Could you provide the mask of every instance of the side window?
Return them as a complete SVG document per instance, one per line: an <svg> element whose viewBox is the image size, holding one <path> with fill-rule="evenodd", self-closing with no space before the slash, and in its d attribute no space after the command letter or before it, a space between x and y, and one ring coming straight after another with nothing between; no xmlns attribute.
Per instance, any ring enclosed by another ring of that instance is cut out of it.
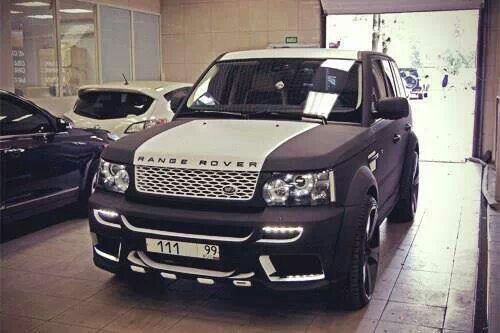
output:
<svg viewBox="0 0 500 333"><path fill-rule="evenodd" d="M386 82L387 92L387 97L393 97L397 96L396 84L392 72L391 67L388 60L382 60L383 70L384 68L384 74Z"/></svg>
<svg viewBox="0 0 500 333"><path fill-rule="evenodd" d="M27 134L36 133L44 133L53 129L48 118L35 108L28 104L21 101L17 101L11 98L5 97L0 97L0 136L9 135Z"/></svg>
<svg viewBox="0 0 500 333"><path fill-rule="evenodd" d="M372 61L372 65L373 85L373 92L374 100L376 101L382 98L384 98L388 96L385 83L383 71L380 61L376 60L377 61Z"/></svg>
<svg viewBox="0 0 500 333"><path fill-rule="evenodd" d="M176 99L181 99L185 97L189 92L191 88L192 87L183 87L171 91L165 94L164 97L167 101L170 101L175 98Z"/></svg>
<svg viewBox="0 0 500 333"><path fill-rule="evenodd" d="M395 62L391 62L391 68L392 66L394 76L396 81L396 85L398 89L399 93L398 95L401 97L407 97L407 94L405 86L398 67L397 66Z"/></svg>

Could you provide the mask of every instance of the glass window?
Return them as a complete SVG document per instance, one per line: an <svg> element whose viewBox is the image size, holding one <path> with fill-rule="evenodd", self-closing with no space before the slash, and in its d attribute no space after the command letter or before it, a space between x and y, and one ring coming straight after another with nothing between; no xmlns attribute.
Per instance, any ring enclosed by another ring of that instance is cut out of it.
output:
<svg viewBox="0 0 500 333"><path fill-rule="evenodd" d="M171 101L173 99L177 99L184 98L189 92L191 88L192 87L182 87L184 88L179 88L171 91L165 94L164 97L167 101Z"/></svg>
<svg viewBox="0 0 500 333"><path fill-rule="evenodd" d="M104 6L100 6L100 20L101 38L100 43L102 78L102 82L117 81L123 81L123 74L128 80L132 79L131 70L131 30L130 11L128 10Z"/></svg>
<svg viewBox="0 0 500 333"><path fill-rule="evenodd" d="M85 2L73 0L60 0L60 4L59 15L60 19L61 51L62 75L62 90L64 96L76 95L77 91L80 86L97 82L97 68L95 16L96 10L96 5Z"/></svg>
<svg viewBox="0 0 500 333"><path fill-rule="evenodd" d="M389 62L390 61L385 60L381 60L383 66L385 77L387 88L388 95L389 97L393 97L397 95L396 92L396 86L392 72Z"/></svg>
<svg viewBox="0 0 500 333"><path fill-rule="evenodd" d="M402 80L402 76L400 75L400 71L397 66L395 62L391 62L391 65L393 70L393 74L395 78L398 92L398 96L403 97L407 97L407 94Z"/></svg>
<svg viewBox="0 0 500 333"><path fill-rule="evenodd" d="M12 98L6 97L0 97L0 135L12 135L36 133L44 133L50 131L51 127L49 119L34 107L27 103L16 101Z"/></svg>
<svg viewBox="0 0 500 333"><path fill-rule="evenodd" d="M34 2L27 2L11 1L11 22L12 50L15 93L26 96L30 98L56 96L58 95L58 66L56 53L56 45L54 11L54 1L50 0L42 0Z"/></svg>
<svg viewBox="0 0 500 333"><path fill-rule="evenodd" d="M373 93L375 100L378 100L390 96L386 86L385 75L382 66L381 61L377 60L372 62L372 72L374 81L373 88Z"/></svg>
<svg viewBox="0 0 500 333"><path fill-rule="evenodd" d="M133 16L134 26L134 63L135 67L134 80L160 80L160 50L159 41L160 37L159 32L159 16L157 15L134 12Z"/></svg>
<svg viewBox="0 0 500 333"><path fill-rule="evenodd" d="M146 112L154 101L152 97L137 93L122 92L114 91L102 91L90 90L88 91L81 91L78 99L75 105L75 113L87 117L97 119L113 119L124 118L130 115L140 115Z"/></svg>
<svg viewBox="0 0 500 333"><path fill-rule="evenodd" d="M353 60L335 59L319 59L315 60L289 59L284 59L263 59L243 61L220 62L214 65L200 82L188 99L187 107L193 110L249 112L264 110L272 110L276 112L291 112L320 115L336 121L360 122L361 90L361 64Z"/></svg>

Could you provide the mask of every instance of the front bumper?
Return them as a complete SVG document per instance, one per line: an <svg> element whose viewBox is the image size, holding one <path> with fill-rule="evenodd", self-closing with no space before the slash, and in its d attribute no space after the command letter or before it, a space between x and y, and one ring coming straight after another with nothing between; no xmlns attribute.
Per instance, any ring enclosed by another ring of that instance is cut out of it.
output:
<svg viewBox="0 0 500 333"><path fill-rule="evenodd" d="M112 272L127 270L145 274L155 274L166 279L193 279L203 284L211 284L221 281L229 282L239 287L246 287L256 284L261 284L273 289L316 289L342 280L346 277L335 269L334 256L341 257L349 255L335 250L345 213L345 208L333 206L309 207L270 207L257 212L244 212L182 209L127 201L124 196L97 190L89 201L89 219L94 248L94 261L97 266ZM213 260L151 253L146 250L146 238L215 245L220 247L220 260ZM266 235L262 229L266 226L284 226L298 231L288 237L281 235ZM104 216L97 211L105 212Z"/></svg>

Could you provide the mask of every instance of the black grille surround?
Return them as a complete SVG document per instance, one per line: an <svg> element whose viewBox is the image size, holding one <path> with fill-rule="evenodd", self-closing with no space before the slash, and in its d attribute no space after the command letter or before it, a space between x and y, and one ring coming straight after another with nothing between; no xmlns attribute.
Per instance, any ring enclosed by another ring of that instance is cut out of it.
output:
<svg viewBox="0 0 500 333"><path fill-rule="evenodd" d="M230 225L221 225L215 224L211 225L189 222L175 222L146 218L127 216L127 221L135 227L140 228L171 232L189 234L202 235L207 236L228 237L243 238L249 236L254 232L254 228L252 226Z"/></svg>

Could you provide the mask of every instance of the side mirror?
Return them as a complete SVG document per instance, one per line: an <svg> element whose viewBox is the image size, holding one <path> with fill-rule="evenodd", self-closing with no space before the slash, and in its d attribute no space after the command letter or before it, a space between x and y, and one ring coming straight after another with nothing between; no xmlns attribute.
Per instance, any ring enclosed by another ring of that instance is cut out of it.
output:
<svg viewBox="0 0 500 333"><path fill-rule="evenodd" d="M65 119L63 118L56 118L56 132L64 132L72 128L72 124Z"/></svg>
<svg viewBox="0 0 500 333"><path fill-rule="evenodd" d="M377 118L390 119L394 120L407 117L409 114L410 107L407 99L402 97L391 97L389 98L385 98L378 101L375 105L375 114Z"/></svg>

